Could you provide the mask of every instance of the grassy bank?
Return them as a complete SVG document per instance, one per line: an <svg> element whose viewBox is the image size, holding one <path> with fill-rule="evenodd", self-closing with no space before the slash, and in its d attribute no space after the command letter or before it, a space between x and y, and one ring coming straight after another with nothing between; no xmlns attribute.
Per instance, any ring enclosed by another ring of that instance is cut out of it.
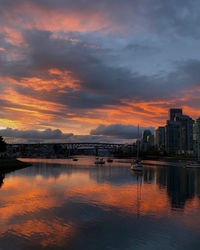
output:
<svg viewBox="0 0 200 250"><path fill-rule="evenodd" d="M0 159L0 172L7 172L19 169L30 166L31 164L17 160L18 159Z"/></svg>

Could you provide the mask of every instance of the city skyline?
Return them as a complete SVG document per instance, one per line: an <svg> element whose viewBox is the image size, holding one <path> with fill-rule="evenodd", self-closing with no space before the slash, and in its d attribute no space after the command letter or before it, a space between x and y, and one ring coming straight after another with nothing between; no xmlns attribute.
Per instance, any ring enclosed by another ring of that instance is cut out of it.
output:
<svg viewBox="0 0 200 250"><path fill-rule="evenodd" d="M58 138L59 136L64 138L75 137L83 140L91 137L97 140L119 139L126 140L131 133L136 137L138 123L142 129L152 129L163 125L167 118L168 108L180 107L195 120L200 116L200 105L199 101L200 93L200 57L198 53L200 46L198 40L200 33L197 27L200 20L198 13L200 6L199 1L179 1L159 2L154 0L146 1L116 1L65 1L61 0L55 1L48 0L44 2L31 0L7 1L1 0L0 5L0 20L1 24L0 39L0 129L6 133L28 136L26 131L42 137Z"/></svg>
<svg viewBox="0 0 200 250"><path fill-rule="evenodd" d="M162 151L171 152L179 152L193 151L193 147L196 147L196 151L198 151L197 146L199 139L200 127L199 127L200 116L195 120L187 114L185 114L182 108L170 108L168 111L168 117L162 125L155 128L153 127L142 127L138 126L117 124L108 126L100 125L95 129L90 131L90 135L78 135L71 133L64 133L58 129L53 130L49 129L43 130L21 130L8 128L4 129L0 129L0 134L4 137L7 142L12 144L15 143L34 143L79 143L110 143L129 144L136 143L137 140L141 140L142 143L141 148L143 151L147 151L152 148Z"/></svg>

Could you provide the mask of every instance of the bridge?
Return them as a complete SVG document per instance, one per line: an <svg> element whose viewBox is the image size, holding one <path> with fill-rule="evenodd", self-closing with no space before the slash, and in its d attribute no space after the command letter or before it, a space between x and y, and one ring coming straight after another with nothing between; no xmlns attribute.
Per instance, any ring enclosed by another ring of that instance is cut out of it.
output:
<svg viewBox="0 0 200 250"><path fill-rule="evenodd" d="M20 146L31 147L49 146L53 146L55 145L64 147L69 148L77 148L82 146L87 147L97 147L106 148L121 147L127 144L114 143L110 143L92 142L69 142L67 143L28 143L20 143L8 144L11 146Z"/></svg>
<svg viewBox="0 0 200 250"><path fill-rule="evenodd" d="M60 155L69 156L74 154L75 153L80 153L93 152L93 154L98 155L100 150L107 150L110 152L115 152L122 148L127 144L116 143L90 142L69 142L65 143L43 143L27 144L29 143L23 144L9 144L8 146L8 150L10 154L19 152L20 154L35 155L39 154L40 155L49 155L53 154ZM129 146L133 146L130 143Z"/></svg>

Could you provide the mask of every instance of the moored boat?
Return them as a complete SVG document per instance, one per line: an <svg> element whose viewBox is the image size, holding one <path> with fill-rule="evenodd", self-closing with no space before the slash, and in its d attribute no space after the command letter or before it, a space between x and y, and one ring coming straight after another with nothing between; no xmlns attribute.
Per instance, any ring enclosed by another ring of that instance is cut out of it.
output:
<svg viewBox="0 0 200 250"><path fill-rule="evenodd" d="M105 162L103 158L98 159L100 158L96 158L95 163L96 164L105 164Z"/></svg>
<svg viewBox="0 0 200 250"><path fill-rule="evenodd" d="M132 163L131 164L131 170L138 171L143 171L143 166L141 162L140 161L136 161Z"/></svg>
<svg viewBox="0 0 200 250"><path fill-rule="evenodd" d="M107 161L109 163L113 162L114 161L110 158L108 158Z"/></svg>

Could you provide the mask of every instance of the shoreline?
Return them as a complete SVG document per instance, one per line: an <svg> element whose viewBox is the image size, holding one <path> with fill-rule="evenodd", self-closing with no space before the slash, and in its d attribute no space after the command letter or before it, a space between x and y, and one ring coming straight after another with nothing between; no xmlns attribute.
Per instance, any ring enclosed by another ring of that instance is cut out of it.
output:
<svg viewBox="0 0 200 250"><path fill-rule="evenodd" d="M140 160L155 161L176 162L174 163L184 163L190 161L196 161L199 159L192 157L185 157L167 156L150 156L146 155L148 156L139 156ZM104 155L99 156L91 155L74 155L67 157L66 156L60 157L62 156L53 157L45 156L47 157L35 156L23 156L18 158L23 159L31 159L29 158L36 159L71 159L75 157L81 156L94 157L100 157L116 159L135 159L136 157L137 156L133 156L125 155L127 156L118 155L108 156Z"/></svg>
<svg viewBox="0 0 200 250"><path fill-rule="evenodd" d="M7 172L16 170L21 169L26 167L31 166L31 164L26 162L23 162L19 160L15 159L0 159L0 172L6 173Z"/></svg>

